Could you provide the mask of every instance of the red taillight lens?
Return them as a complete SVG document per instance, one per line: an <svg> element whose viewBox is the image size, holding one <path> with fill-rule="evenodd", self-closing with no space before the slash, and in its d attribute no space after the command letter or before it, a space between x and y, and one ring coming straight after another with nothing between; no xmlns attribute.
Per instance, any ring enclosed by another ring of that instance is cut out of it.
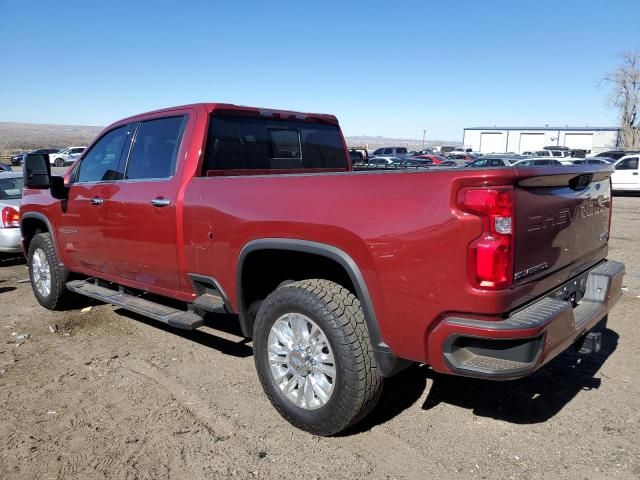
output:
<svg viewBox="0 0 640 480"><path fill-rule="evenodd" d="M512 187L492 187L488 188L470 188L461 190L459 198L459 205L461 209L482 219L483 230L481 235L469 245L469 276L474 286L489 289L503 289L511 285L513 273L513 232L514 222L513 191Z"/></svg>
<svg viewBox="0 0 640 480"><path fill-rule="evenodd" d="M3 207L1 214L2 226L6 228L12 228L19 227L19 214L17 210L11 207Z"/></svg>

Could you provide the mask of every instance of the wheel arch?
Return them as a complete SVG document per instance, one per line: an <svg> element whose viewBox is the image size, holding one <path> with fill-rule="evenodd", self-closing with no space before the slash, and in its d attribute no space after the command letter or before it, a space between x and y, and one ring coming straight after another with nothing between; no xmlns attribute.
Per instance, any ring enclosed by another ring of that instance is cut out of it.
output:
<svg viewBox="0 0 640 480"><path fill-rule="evenodd" d="M379 329L376 314L370 294L363 276L356 262L344 251L334 246L317 242L304 240L283 238L264 238L248 242L242 249L238 259L236 284L237 290L237 302L241 328L244 336L252 337L254 319L249 315L245 289L245 280L244 275L246 262L250 255L263 251L272 251L297 252L324 258L336 264L346 275L350 281L354 291L362 306L367 328L379 368L383 376L390 376L408 366L411 362L397 358L383 339Z"/></svg>
<svg viewBox="0 0 640 480"><path fill-rule="evenodd" d="M25 257L28 255L29 246L34 236L40 233L49 232L51 236L55 251L61 266L62 266L60 251L58 245L54 230L50 221L44 214L37 212L27 212L22 214L21 215L20 225L22 240L22 246Z"/></svg>

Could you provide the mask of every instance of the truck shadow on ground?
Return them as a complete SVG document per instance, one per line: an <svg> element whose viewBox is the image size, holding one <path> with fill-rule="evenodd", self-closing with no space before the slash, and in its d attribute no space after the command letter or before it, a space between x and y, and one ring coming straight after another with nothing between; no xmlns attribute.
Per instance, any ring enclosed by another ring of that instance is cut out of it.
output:
<svg viewBox="0 0 640 480"><path fill-rule="evenodd" d="M616 350L619 336L614 330L606 329L603 333L602 349L598 354L580 355L572 349L567 350L531 376L519 380L500 382L467 378L438 374L425 365L415 365L387 380L381 398L371 414L361 422L341 434L345 436L361 433L391 420L418 402L430 383L426 398L421 408L426 412L444 403L472 410L474 415L492 418L518 424L532 424L544 422L553 417L581 391L600 388L602 380L594 376L612 353ZM204 324L215 332L198 330L190 331L179 330L143 316L118 308L116 313L231 356L242 358L254 355L249 339L242 339L237 319L230 315L207 315ZM238 339L227 339L228 334ZM215 335L216 330L223 335Z"/></svg>
<svg viewBox="0 0 640 480"><path fill-rule="evenodd" d="M216 350L226 355L241 358L245 358L253 355L253 348L247 343L251 343L249 339L232 340L208 331L198 330L180 330L144 316L128 311L124 309L118 308L115 312L138 322L146 324L185 339ZM238 319L230 315L216 315L210 314L205 317L204 326L218 331L225 334L241 337Z"/></svg>
<svg viewBox="0 0 640 480"><path fill-rule="evenodd" d="M608 328L603 333L602 349L598 354L580 355L572 350L566 351L530 377L514 381L498 382L438 374L426 366L414 366L387 380L381 400L372 414L345 434L360 433L392 419L417 402L423 394L429 380L431 385L422 406L423 410L428 411L444 403L468 409L475 415L520 424L532 424L544 422L553 417L581 391L600 388L602 380L594 376L617 347L619 335Z"/></svg>

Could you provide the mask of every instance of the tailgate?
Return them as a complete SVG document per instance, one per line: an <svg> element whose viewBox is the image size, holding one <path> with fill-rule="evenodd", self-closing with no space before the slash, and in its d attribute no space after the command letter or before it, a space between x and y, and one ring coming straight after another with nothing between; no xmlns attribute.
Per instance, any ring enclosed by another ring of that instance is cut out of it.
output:
<svg viewBox="0 0 640 480"><path fill-rule="evenodd" d="M611 205L610 176L613 170L608 167L572 166L543 170L532 168L519 170L514 196L516 210L515 217L515 241L514 280L516 284L547 275L574 264L581 263L585 260L600 260L606 257Z"/></svg>

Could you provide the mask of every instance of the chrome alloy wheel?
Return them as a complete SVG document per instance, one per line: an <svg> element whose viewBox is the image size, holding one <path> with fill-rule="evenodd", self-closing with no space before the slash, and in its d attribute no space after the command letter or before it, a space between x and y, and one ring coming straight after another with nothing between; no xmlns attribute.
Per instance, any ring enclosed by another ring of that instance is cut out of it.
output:
<svg viewBox="0 0 640 480"><path fill-rule="evenodd" d="M306 410L318 409L326 404L332 395L336 382L336 368L333 354L327 338L322 330L315 322L305 315L297 313L288 313L278 318L271 328L268 339L268 352L270 369L275 382L287 399L296 405Z"/></svg>
<svg viewBox="0 0 640 480"><path fill-rule="evenodd" d="M43 250L38 247L34 252L32 258L32 274L35 287L42 297L48 297L51 292L51 272L49 263Z"/></svg>

